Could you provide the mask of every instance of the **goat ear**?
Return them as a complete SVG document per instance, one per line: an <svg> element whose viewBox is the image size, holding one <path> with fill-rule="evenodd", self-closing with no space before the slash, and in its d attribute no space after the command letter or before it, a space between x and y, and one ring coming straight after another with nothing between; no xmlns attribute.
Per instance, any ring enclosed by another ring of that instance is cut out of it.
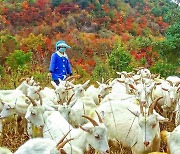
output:
<svg viewBox="0 0 180 154"><path fill-rule="evenodd" d="M92 132L92 127L84 127L80 126L80 128L84 131L88 133L92 133L93 131Z"/></svg>
<svg viewBox="0 0 180 154"><path fill-rule="evenodd" d="M57 87L56 83L53 81L51 81L52 86L56 89Z"/></svg>
<svg viewBox="0 0 180 154"><path fill-rule="evenodd" d="M157 118L158 121L161 122L169 122L169 119L162 116L158 114L156 114Z"/></svg>
<svg viewBox="0 0 180 154"><path fill-rule="evenodd" d="M68 82L69 86L73 87L74 89L75 85L71 82Z"/></svg>
<svg viewBox="0 0 180 154"><path fill-rule="evenodd" d="M102 84L98 81L95 82L99 85L100 85Z"/></svg>
<svg viewBox="0 0 180 154"><path fill-rule="evenodd" d="M25 117L26 119L30 116L31 112L28 110L26 113Z"/></svg>
<svg viewBox="0 0 180 154"><path fill-rule="evenodd" d="M82 88L86 88L90 81L91 80L87 80L82 86L84 87Z"/></svg>
<svg viewBox="0 0 180 154"><path fill-rule="evenodd" d="M68 154L62 149L60 149L60 153L63 154Z"/></svg>

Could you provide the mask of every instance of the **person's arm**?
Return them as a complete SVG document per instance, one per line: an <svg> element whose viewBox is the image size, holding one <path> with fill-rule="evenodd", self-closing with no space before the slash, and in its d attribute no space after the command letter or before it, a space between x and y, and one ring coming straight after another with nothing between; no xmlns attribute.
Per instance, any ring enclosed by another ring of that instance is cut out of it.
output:
<svg viewBox="0 0 180 154"><path fill-rule="evenodd" d="M49 72L52 73L54 72L55 64L56 55L54 54L52 54L49 68Z"/></svg>

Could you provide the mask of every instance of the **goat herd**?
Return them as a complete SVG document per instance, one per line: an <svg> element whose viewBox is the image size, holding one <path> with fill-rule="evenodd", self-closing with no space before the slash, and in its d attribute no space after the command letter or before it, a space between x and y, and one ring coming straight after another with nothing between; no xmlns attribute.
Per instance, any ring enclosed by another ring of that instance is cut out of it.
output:
<svg viewBox="0 0 180 154"><path fill-rule="evenodd" d="M107 154L112 153L109 145L109 141L121 143L123 147L129 147L133 154L152 154L159 153L161 140L167 141L167 154L180 154L180 78L177 76L170 76L164 79L158 75L153 74L146 68L139 68L132 72L116 72L120 76L114 79L112 78L105 81L97 81L97 87L93 85L89 85L90 79L82 84L74 84L74 78L70 77L63 81L58 85L51 81L53 88L47 87L42 88L38 82L34 81L33 77L24 79L16 89L10 90L0 90L0 131L1 139L3 136L3 121L11 116L15 116L15 124L13 128L16 134L18 131L18 117L23 118L23 131L21 134L27 133L30 139L18 148L13 154L82 154L92 148L98 153ZM160 129L160 123L169 123L174 122L175 127L172 132ZM8 147L0 147L0 153L12 154Z"/></svg>

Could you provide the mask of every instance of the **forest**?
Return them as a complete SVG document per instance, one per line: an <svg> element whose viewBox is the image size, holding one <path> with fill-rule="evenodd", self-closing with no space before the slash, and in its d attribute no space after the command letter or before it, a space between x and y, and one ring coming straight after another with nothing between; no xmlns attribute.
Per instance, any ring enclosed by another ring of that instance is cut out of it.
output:
<svg viewBox="0 0 180 154"><path fill-rule="evenodd" d="M73 83L89 83L92 85L96 85L108 80L119 77L118 72L132 72L140 68L147 68L154 75L158 75L160 82L170 76L175 76L179 77L180 73L180 9L178 0L174 2L170 0L0 0L0 90L9 90L17 88L23 81L36 81L41 87L39 91L44 87L52 87L51 79L48 75L51 55L56 49L56 42L60 40L66 41L71 47L67 52L72 68L73 74L80 77ZM0 123L2 121L6 124L2 131L4 136L0 140L1 145L7 147L13 152L30 138L26 133L20 133L14 134L13 127L18 125L15 121L15 117L12 116L3 121L0 115ZM119 153L130 154L132 150L124 148L120 143L118 146L110 146L111 154ZM160 129L171 131L175 128L175 123L171 121L170 123L160 125ZM168 86L172 86L176 91L175 96L179 91L179 82L175 83L170 81ZM165 152L167 144L161 142L160 151ZM130 84L131 91L140 90ZM95 152L93 149L86 153L91 154ZM22 121L20 121L20 131L22 132L21 127ZM33 100L29 99L33 104ZM164 90L168 91L165 87Z"/></svg>
<svg viewBox="0 0 180 154"><path fill-rule="evenodd" d="M131 71L137 67L148 67L153 73L157 73L164 77L179 74L179 65L180 61L179 57L180 43L180 17L179 6L169 0L50 0L0 0L0 72L1 88L14 88L18 83L19 77L33 76L43 84L47 84L49 80L47 76L50 58L55 49L55 45L58 40L64 40L72 47L67 52L73 69L73 73L81 75L82 81L87 78L92 77L92 82L103 78L115 77L116 73L124 70ZM47 78L46 82L43 81Z"/></svg>

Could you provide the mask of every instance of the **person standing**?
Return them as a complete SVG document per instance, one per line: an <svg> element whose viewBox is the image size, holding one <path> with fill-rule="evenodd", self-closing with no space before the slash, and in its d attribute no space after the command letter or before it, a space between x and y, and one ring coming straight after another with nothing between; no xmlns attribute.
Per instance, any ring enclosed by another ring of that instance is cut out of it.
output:
<svg viewBox="0 0 180 154"><path fill-rule="evenodd" d="M61 40L56 43L56 50L51 56L50 64L49 68L49 72L48 75L51 76L52 80L58 85L59 83L59 79L61 80L65 80L67 77L72 75L72 71L70 62L66 53L66 50L70 48L72 48L68 45L67 45L65 41Z"/></svg>

